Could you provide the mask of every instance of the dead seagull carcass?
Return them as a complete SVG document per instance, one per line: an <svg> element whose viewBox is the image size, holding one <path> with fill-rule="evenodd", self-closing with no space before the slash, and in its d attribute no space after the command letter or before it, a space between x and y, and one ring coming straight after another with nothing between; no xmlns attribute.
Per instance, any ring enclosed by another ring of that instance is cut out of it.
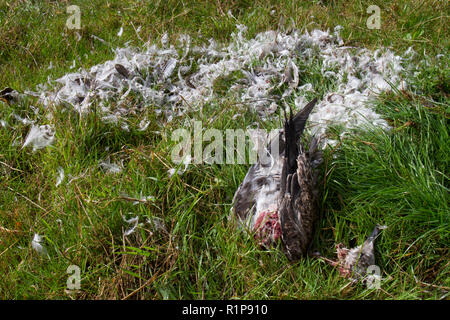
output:
<svg viewBox="0 0 450 320"><path fill-rule="evenodd" d="M288 259L295 260L306 254L313 236L314 224L318 216L317 199L317 173L315 169L322 161L322 154L317 148L317 140L313 138L310 143L309 151L305 149L300 140L307 119L317 101L315 98L294 116L286 117L284 128L270 143L267 149L268 155L272 161L266 163L260 158L249 170L234 196L232 212L242 224L253 232L255 237L261 246L267 248L281 241ZM278 154L270 154L274 143L279 143Z"/></svg>

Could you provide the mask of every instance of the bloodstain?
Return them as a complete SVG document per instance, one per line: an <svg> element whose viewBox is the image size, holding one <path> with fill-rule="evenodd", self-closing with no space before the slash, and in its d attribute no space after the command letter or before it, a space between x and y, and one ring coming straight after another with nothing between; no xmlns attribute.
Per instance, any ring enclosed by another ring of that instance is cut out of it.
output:
<svg viewBox="0 0 450 320"><path fill-rule="evenodd" d="M269 211L269 210L261 213L258 217L255 223L255 234L254 236L261 246L267 248L273 243L277 242L281 237L281 227L279 221L278 211Z"/></svg>

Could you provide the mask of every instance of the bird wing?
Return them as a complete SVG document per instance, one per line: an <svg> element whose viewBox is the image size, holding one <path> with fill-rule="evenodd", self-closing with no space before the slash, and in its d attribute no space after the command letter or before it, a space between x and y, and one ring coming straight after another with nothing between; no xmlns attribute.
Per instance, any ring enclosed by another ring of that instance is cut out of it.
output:
<svg viewBox="0 0 450 320"><path fill-rule="evenodd" d="M282 233L282 238L288 258L292 260L298 259L306 253L313 236L314 224L318 216L317 201L317 193L315 189L313 170L310 160L306 156L306 154L300 154L297 160L298 167L295 173L287 175L285 186L283 189L280 206L280 222Z"/></svg>
<svg viewBox="0 0 450 320"><path fill-rule="evenodd" d="M267 153L270 150L276 150L271 146L276 142L278 145L279 154L275 158L274 163L263 163L259 157L257 162L251 166L244 179L234 195L232 212L237 216L240 221L247 221L254 216L258 202L266 204L272 199L276 199L274 204L278 205L281 186L280 183L282 176L280 170L283 165L281 155L287 151L286 141L284 132L286 132L286 125L284 131L280 131L267 145ZM304 129L306 121L310 113L317 101L316 97L314 100L309 103L298 113L294 117L290 119L291 126L289 130L293 131L293 138L294 144L296 147L296 137L300 137Z"/></svg>
<svg viewBox="0 0 450 320"><path fill-rule="evenodd" d="M281 157L280 155L284 149L284 138L282 132L280 132L272 138L272 140L267 144L266 149L261 152L268 152L265 158L273 160L274 161L261 161L261 157L258 157L257 162L251 166L244 179L234 195L232 212L242 221L246 221L255 215L258 200L264 201L260 197L268 196L271 198L276 198L280 188ZM271 150L278 150L279 154L274 157L270 153ZM266 194L262 194L262 189L270 193L275 193L271 196ZM277 143L278 147L271 147Z"/></svg>
<svg viewBox="0 0 450 320"><path fill-rule="evenodd" d="M300 137L303 132L306 121L315 104L318 99L314 99L303 108L296 116L285 121L285 154L283 167L281 177L281 199L279 209L280 222L284 247L287 255L290 260L294 260L298 259L306 253L313 236L314 224L318 216L317 201L317 192L316 188L317 178L314 169L313 161L318 164L321 160L321 154L317 149L317 140L313 139L310 145L310 149L306 152L302 145L298 144Z"/></svg>
<svg viewBox="0 0 450 320"><path fill-rule="evenodd" d="M251 166L244 179L234 195L232 212L242 221L253 222L251 220L255 214L258 208L262 208L269 209L271 205L277 205L280 191L281 157L277 156L272 165L271 165L258 162ZM249 224L251 227L252 223Z"/></svg>
<svg viewBox="0 0 450 320"><path fill-rule="evenodd" d="M256 177L257 168L257 164L253 164L250 168L241 184L238 188L234 196L233 201L233 212L241 221L245 221L249 215L253 215L255 208L255 197L258 191L257 186L258 185Z"/></svg>

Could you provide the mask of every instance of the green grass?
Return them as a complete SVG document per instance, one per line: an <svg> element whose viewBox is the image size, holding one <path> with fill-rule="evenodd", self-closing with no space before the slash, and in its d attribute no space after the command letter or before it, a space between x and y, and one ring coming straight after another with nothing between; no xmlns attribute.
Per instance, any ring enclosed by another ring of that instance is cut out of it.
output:
<svg viewBox="0 0 450 320"><path fill-rule="evenodd" d="M449 7L440 1L397 1L391 4L383 1L353 1L349 4L335 1L230 1L223 4L209 1L73 1L81 7L82 19L81 40L71 31L65 30L66 3L49 1L6 1L0 4L0 90L6 85L23 91L69 72L74 58L78 67L88 67L112 58L112 48L123 46L127 42L140 47L142 40L156 42L166 30L172 43L180 33L190 33L196 43L204 43L211 37L226 43L237 22L226 15L228 10L249 29L249 38L260 31L278 28L281 16L288 27L291 18L300 29L331 28L338 24L343 26L342 36L347 44L372 48L387 46L400 54L411 45L420 55L416 58L420 73L407 81L414 84L413 89L381 95L373 105L392 124L392 131L382 132L375 128L344 136L338 148L326 150L321 172L321 216L313 246L325 255L332 256L336 241L352 246L361 243L377 222L388 225L376 244L377 263L382 271L381 290L369 289L362 285L349 285L333 268L318 260L306 258L292 265L277 247L269 251L260 250L249 235L239 232L228 219L232 197L249 167L245 165L193 165L181 176L168 177L167 171L173 164L168 160L174 143L170 139L172 131L184 125L184 119L167 123L163 116L156 116L152 106L129 119L130 133L100 121L94 113L81 117L77 113L59 108L51 111L53 119L46 120L57 130L53 146L34 152L13 144L16 139L23 139L29 128L14 118L13 113L37 119L27 106L37 104L34 99L11 105L1 104L0 117L15 129L0 127L0 226L18 233L0 232L0 299L67 299L71 298L137 299L439 299L447 297L450 284L449 246L448 173L449 162L448 123L449 112L448 25ZM217 129L244 128L256 121L269 130L280 123L263 123L256 115L226 99L206 105L201 115L191 111L189 117ZM141 222L156 218L162 219L166 228L156 231L149 223L127 238L122 236L127 226L122 217L138 216ZM80 266L82 277L81 290L74 294L66 293L67 267L73 264ZM381 9L382 29L368 31L366 7L376 3ZM322 81L319 68L311 69L302 81L313 83L316 91L322 94L333 84ZM50 258L41 257L30 247L34 232L43 235ZM107 174L97 164L109 157L112 162L123 162L123 171L117 174ZM216 84L216 91L225 94L235 74ZM153 195L156 201L135 204L129 199ZM136 125L145 117L151 121L147 131L138 131ZM58 166L65 170L65 180L57 187ZM123 24L125 33L120 38L115 35ZM108 45L91 38L91 33L105 40ZM133 28L142 27L139 38ZM231 119L238 112L245 116ZM51 61L55 68L47 69ZM445 56L436 60L437 53Z"/></svg>

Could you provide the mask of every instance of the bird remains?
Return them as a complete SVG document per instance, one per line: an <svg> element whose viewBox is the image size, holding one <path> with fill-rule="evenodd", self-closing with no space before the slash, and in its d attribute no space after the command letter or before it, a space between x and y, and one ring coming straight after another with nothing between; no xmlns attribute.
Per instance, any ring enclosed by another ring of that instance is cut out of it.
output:
<svg viewBox="0 0 450 320"><path fill-rule="evenodd" d="M371 234L362 245L356 247L351 249L346 248L342 243L336 244L337 257L337 261L331 260L319 255L318 257L333 266L338 267L339 274L344 277L355 281L365 276L369 267L375 265L374 243L380 231L387 228L386 226L382 226L376 225Z"/></svg>
<svg viewBox="0 0 450 320"><path fill-rule="evenodd" d="M312 137L308 151L300 142L308 117L316 103L318 99L314 99L294 116L286 117L284 127L270 142L265 151L269 161L264 162L260 157L256 163L252 165L235 194L232 211L241 223L254 233L254 237L264 249L281 241L285 252L289 260L296 260L306 254L313 236L314 224L318 217L317 196L317 173L315 169L322 161L322 154L318 149L318 140ZM272 152L274 144L278 144L277 153Z"/></svg>

